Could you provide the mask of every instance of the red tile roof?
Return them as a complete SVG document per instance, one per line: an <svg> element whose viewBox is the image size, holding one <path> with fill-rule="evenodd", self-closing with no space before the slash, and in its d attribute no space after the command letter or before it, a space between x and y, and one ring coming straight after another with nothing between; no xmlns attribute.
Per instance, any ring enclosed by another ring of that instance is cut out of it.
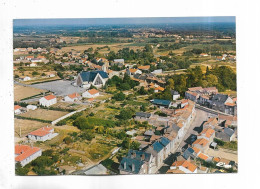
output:
<svg viewBox="0 0 260 189"><path fill-rule="evenodd" d="M95 89L92 89L87 91L92 95L93 95L99 92L99 91Z"/></svg>
<svg viewBox="0 0 260 189"><path fill-rule="evenodd" d="M71 97L69 98L73 99L80 96L78 93L72 93L74 94L69 94L68 97Z"/></svg>
<svg viewBox="0 0 260 189"><path fill-rule="evenodd" d="M43 127L41 128L36 130L31 132L31 133L28 134L39 136L44 136L50 133L50 130L54 129L50 127Z"/></svg>
<svg viewBox="0 0 260 189"><path fill-rule="evenodd" d="M17 105L15 105L14 107L14 111L15 110L22 108L21 106Z"/></svg>
<svg viewBox="0 0 260 189"><path fill-rule="evenodd" d="M206 146L209 142L209 141L203 138L199 139L198 139L192 144L198 144L204 146Z"/></svg>
<svg viewBox="0 0 260 189"><path fill-rule="evenodd" d="M210 128L205 128L207 129L203 129L203 130L200 134L200 135L204 135L208 138L209 138L216 132L214 130Z"/></svg>
<svg viewBox="0 0 260 189"><path fill-rule="evenodd" d="M40 150L42 149L35 147L31 147L27 145L16 145L15 148L15 154L19 154L16 158L15 156L15 161L21 161L29 157Z"/></svg>
<svg viewBox="0 0 260 189"><path fill-rule="evenodd" d="M201 152L198 156L200 159L206 160L210 157L206 155L202 153Z"/></svg>
<svg viewBox="0 0 260 189"><path fill-rule="evenodd" d="M47 100L51 100L56 98L57 97L53 95L50 95L43 97Z"/></svg>
<svg viewBox="0 0 260 189"><path fill-rule="evenodd" d="M139 66L138 69L143 70L149 70L150 69L150 65L146 65L148 66Z"/></svg>
<svg viewBox="0 0 260 189"><path fill-rule="evenodd" d="M186 160L187 161L175 161L172 165L172 166L176 166L177 167L181 166L191 171L192 172L194 172L195 171L197 167L193 164L190 162Z"/></svg>

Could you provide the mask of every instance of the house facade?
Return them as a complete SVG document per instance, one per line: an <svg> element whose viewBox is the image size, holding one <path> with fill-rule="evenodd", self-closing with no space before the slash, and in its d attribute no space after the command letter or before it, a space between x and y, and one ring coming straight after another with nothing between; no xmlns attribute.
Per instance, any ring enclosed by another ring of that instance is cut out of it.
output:
<svg viewBox="0 0 260 189"><path fill-rule="evenodd" d="M70 94L66 96L65 95L64 101L67 102L73 102L77 101L80 97L81 96L77 93L72 93L74 94Z"/></svg>
<svg viewBox="0 0 260 189"><path fill-rule="evenodd" d="M39 104L43 106L48 107L52 105L57 103L57 99L56 96L52 95L50 95L40 98L39 103Z"/></svg>
<svg viewBox="0 0 260 189"><path fill-rule="evenodd" d="M27 135L28 139L36 141L40 141L45 142L43 141L49 140L58 135L55 132L54 134L54 129L50 127L46 126L47 127L43 127L32 132Z"/></svg>
<svg viewBox="0 0 260 189"><path fill-rule="evenodd" d="M99 91L95 89L91 89L87 91L86 90L83 94L82 92L82 97L87 98L94 98L98 96L99 96Z"/></svg>
<svg viewBox="0 0 260 189"><path fill-rule="evenodd" d="M20 163L22 167L29 163L38 157L42 155L42 150L40 148L28 146L29 145L21 145L19 144L15 146L15 162L18 163L18 162Z"/></svg>

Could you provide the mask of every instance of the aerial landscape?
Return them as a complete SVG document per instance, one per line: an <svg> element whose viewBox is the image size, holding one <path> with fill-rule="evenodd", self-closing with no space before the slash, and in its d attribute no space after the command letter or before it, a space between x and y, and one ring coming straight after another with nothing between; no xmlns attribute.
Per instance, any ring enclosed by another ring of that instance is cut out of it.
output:
<svg viewBox="0 0 260 189"><path fill-rule="evenodd" d="M173 18L127 18L49 19L13 19L13 68L14 90L14 122L15 174L20 176L33 175L105 175L150 174L232 173L238 172L238 151L237 105L236 26L235 17L177 17Z"/></svg>

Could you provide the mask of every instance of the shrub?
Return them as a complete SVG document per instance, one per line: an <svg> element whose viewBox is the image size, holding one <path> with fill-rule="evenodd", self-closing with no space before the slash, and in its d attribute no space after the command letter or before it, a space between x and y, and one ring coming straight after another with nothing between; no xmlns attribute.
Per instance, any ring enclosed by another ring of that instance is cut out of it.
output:
<svg viewBox="0 0 260 189"><path fill-rule="evenodd" d="M66 137L62 140L66 143L64 144L69 144L74 141L70 138L72 137L67 137L69 136Z"/></svg>

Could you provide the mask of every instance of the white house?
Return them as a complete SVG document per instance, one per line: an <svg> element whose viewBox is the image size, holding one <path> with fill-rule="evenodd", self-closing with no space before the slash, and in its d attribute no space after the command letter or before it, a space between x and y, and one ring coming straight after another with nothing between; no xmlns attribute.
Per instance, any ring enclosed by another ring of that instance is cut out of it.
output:
<svg viewBox="0 0 260 189"><path fill-rule="evenodd" d="M50 95L40 98L39 102L40 104L40 105L48 107L52 105L57 103L57 99L56 96L52 95Z"/></svg>
<svg viewBox="0 0 260 189"><path fill-rule="evenodd" d="M36 67L38 65L34 62L33 62L28 66L32 67Z"/></svg>
<svg viewBox="0 0 260 189"><path fill-rule="evenodd" d="M19 78L24 81L28 81L32 79L28 76L23 77Z"/></svg>
<svg viewBox="0 0 260 189"><path fill-rule="evenodd" d="M89 98L94 98L98 96L99 96L99 91L95 89L92 89L87 91L83 93L82 92L82 97Z"/></svg>
<svg viewBox="0 0 260 189"><path fill-rule="evenodd" d="M47 127L43 127L32 132L27 135L27 136L30 140L39 141L43 141L41 142L48 140L49 140L55 137L56 135L57 137L57 133L54 133L54 129L50 127L46 126Z"/></svg>
<svg viewBox="0 0 260 189"><path fill-rule="evenodd" d="M64 99L65 102L74 102L78 100L80 96L78 93L75 93L67 95Z"/></svg>
<svg viewBox="0 0 260 189"><path fill-rule="evenodd" d="M15 105L14 108L14 112L16 115L21 113L21 111L22 107L18 105Z"/></svg>
<svg viewBox="0 0 260 189"><path fill-rule="evenodd" d="M21 145L19 144L15 146L15 162L18 163L18 162L22 165L20 166L24 166L32 161L38 157L42 155L42 150L40 148L28 146L29 145Z"/></svg>
<svg viewBox="0 0 260 189"><path fill-rule="evenodd" d="M180 95L177 91L171 90L171 93L173 97L173 100L176 100L180 98Z"/></svg>
<svg viewBox="0 0 260 189"><path fill-rule="evenodd" d="M126 72L129 76L132 76L136 74L142 74L142 71L138 69L127 69Z"/></svg>
<svg viewBox="0 0 260 189"><path fill-rule="evenodd" d="M27 110L33 110L37 109L37 106L35 105L28 105L26 106Z"/></svg>

